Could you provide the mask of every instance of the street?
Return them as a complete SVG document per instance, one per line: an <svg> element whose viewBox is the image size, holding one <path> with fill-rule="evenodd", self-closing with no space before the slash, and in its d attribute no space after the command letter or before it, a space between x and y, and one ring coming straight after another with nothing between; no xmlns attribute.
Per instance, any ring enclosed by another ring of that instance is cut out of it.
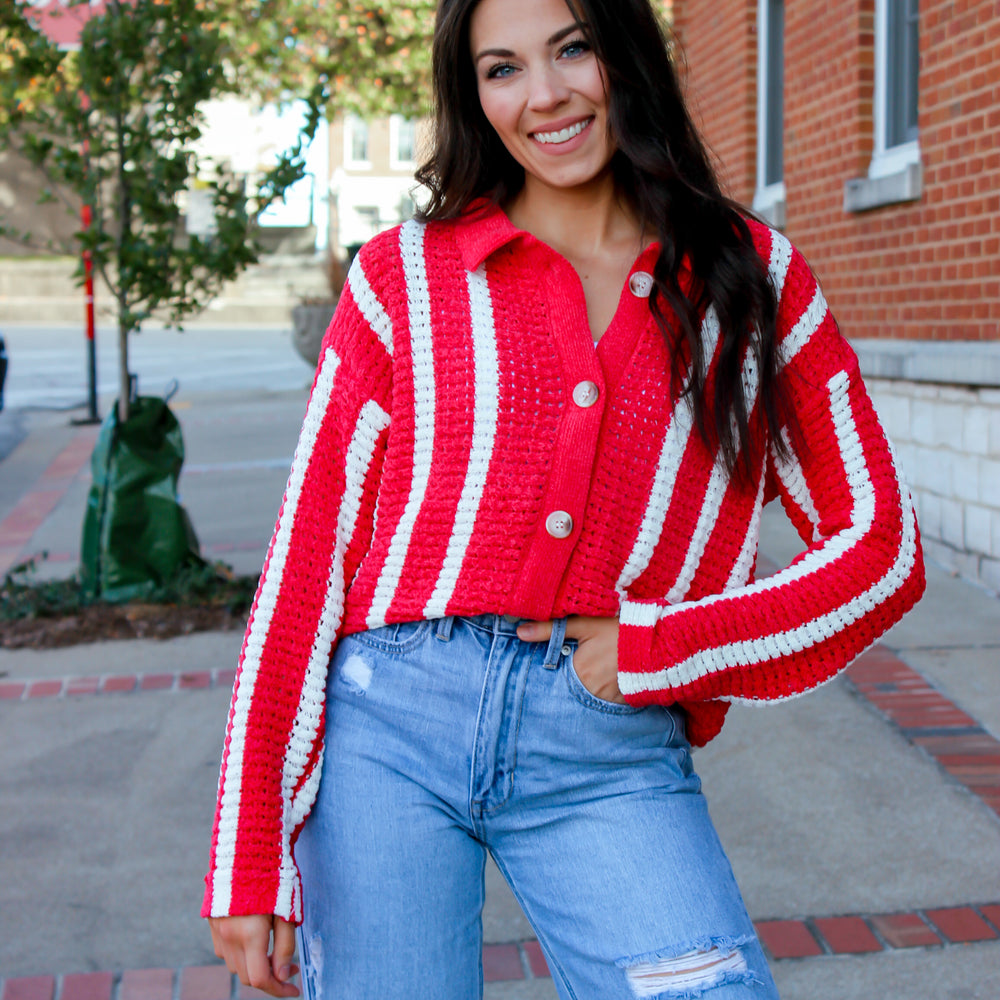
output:
<svg viewBox="0 0 1000 1000"><path fill-rule="evenodd" d="M309 368L292 347L289 329L250 327L192 327L183 332L151 326L130 339L130 370L138 376L140 394L162 395L175 378L183 391L270 390L298 389L312 380ZM87 397L87 349L82 325L78 327L2 325L10 361L5 393L5 410L30 409L84 410ZM97 388L102 414L118 392L117 330L107 325L97 329Z"/></svg>

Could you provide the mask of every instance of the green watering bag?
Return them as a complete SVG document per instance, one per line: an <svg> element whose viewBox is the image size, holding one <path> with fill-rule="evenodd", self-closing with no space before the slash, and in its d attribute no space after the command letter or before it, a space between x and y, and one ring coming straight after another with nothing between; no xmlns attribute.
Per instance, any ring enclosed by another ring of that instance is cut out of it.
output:
<svg viewBox="0 0 1000 1000"><path fill-rule="evenodd" d="M177 498L177 484L185 452L180 425L163 398L138 396L133 403L129 419L123 424L118 421L117 406L112 407L101 428L91 461L92 479L83 526L81 572L84 593L111 602L122 602L143 598L174 578L183 569L204 565L189 517Z"/></svg>

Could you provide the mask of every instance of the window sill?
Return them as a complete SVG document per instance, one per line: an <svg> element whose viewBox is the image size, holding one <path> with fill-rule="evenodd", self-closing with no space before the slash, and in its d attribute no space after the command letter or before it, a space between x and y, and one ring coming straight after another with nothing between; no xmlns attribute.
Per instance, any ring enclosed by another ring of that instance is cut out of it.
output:
<svg viewBox="0 0 1000 1000"><path fill-rule="evenodd" d="M906 164L893 173L848 180L844 186L844 211L850 213L859 213L884 206L920 200L923 192L922 179L922 168L919 162Z"/></svg>
<svg viewBox="0 0 1000 1000"><path fill-rule="evenodd" d="M858 357L862 375L867 378L921 382L977 388L1000 388L1000 342L964 341L925 341L901 339L859 338L850 341Z"/></svg>

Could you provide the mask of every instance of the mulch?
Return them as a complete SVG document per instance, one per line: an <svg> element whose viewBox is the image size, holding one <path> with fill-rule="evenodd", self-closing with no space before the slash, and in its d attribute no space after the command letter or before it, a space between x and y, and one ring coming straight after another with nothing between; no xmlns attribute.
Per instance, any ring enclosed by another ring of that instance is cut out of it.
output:
<svg viewBox="0 0 1000 1000"><path fill-rule="evenodd" d="M132 603L123 605L93 604L63 615L16 619L0 623L0 649L49 649L112 639L134 639L138 638L167 639L196 632L243 629L246 622L246 612L235 613L223 606L207 604L176 605L172 604Z"/></svg>

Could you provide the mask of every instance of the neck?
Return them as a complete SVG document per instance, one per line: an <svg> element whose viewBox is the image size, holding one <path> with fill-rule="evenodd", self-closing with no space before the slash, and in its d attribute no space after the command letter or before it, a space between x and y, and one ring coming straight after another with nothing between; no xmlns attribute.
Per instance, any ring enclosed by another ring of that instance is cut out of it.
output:
<svg viewBox="0 0 1000 1000"><path fill-rule="evenodd" d="M513 224L530 233L559 252L571 251L576 256L598 256L623 242L634 243L640 239L641 231L637 220L616 189L611 174L607 173L585 185L573 188L554 188L541 184L529 175L524 186L507 208L507 213Z"/></svg>

